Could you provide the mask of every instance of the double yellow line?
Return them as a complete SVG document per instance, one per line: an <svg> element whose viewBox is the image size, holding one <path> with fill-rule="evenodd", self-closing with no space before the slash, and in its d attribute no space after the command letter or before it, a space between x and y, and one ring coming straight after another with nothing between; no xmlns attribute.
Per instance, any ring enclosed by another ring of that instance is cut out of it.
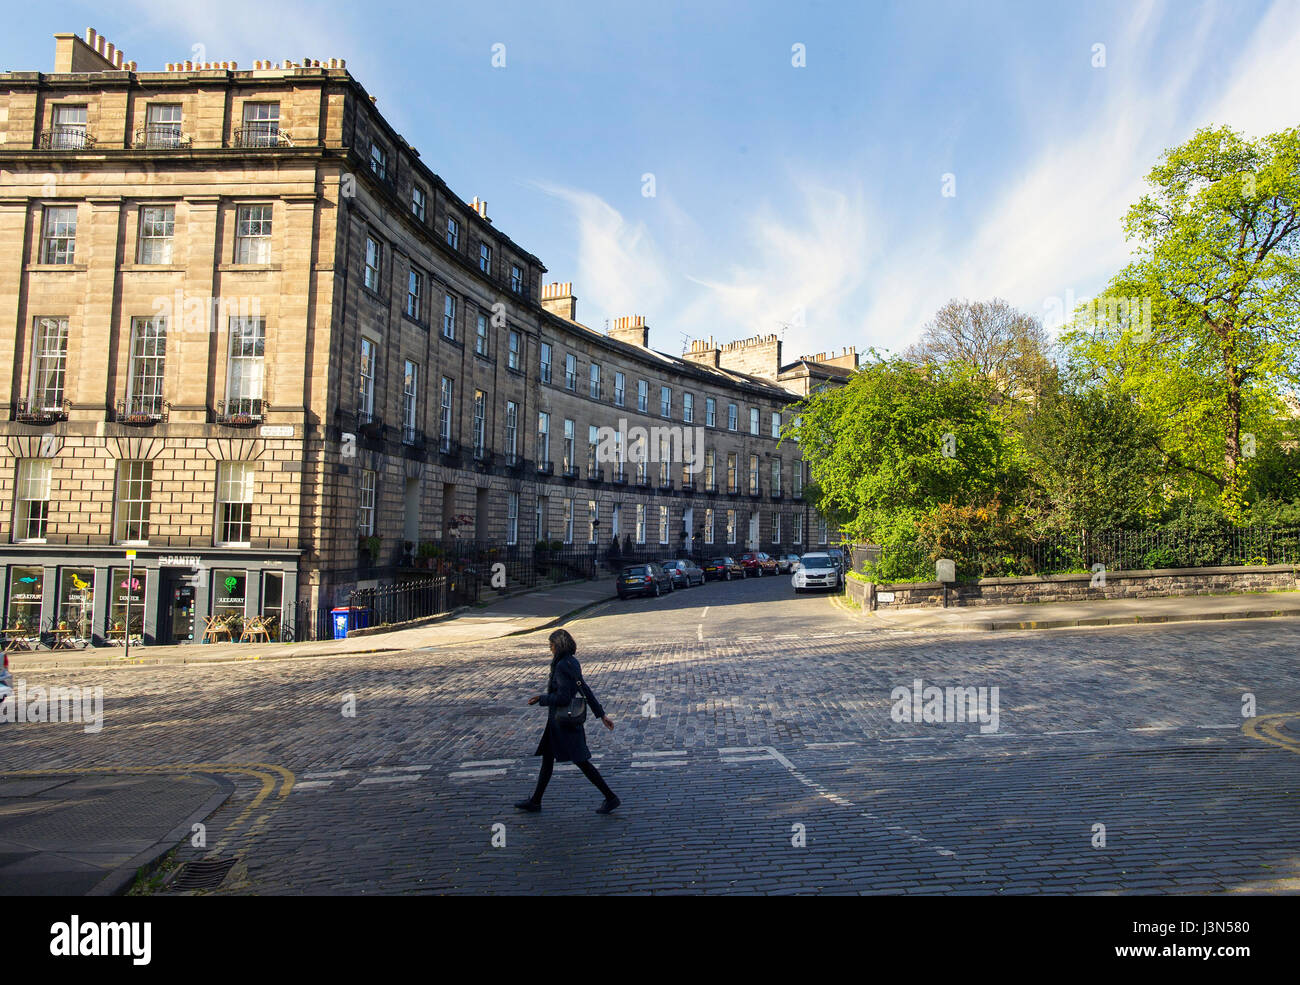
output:
<svg viewBox="0 0 1300 985"><path fill-rule="evenodd" d="M211 773L221 775L236 775L250 777L259 784L258 792L246 807L226 828L226 836L217 847L221 847L236 834L248 818L267 804L271 812L283 803L295 784L295 775L286 768L274 764L190 763L143 766L81 766L41 770L0 771L0 777L20 777L33 778L92 774L125 775ZM260 816L247 833L250 837L259 833L270 817L269 812Z"/></svg>
<svg viewBox="0 0 1300 985"><path fill-rule="evenodd" d="M1254 717L1243 724L1243 733L1260 741L1300 754L1300 739L1292 735L1283 735L1280 730L1283 724L1292 720L1300 721L1300 711Z"/></svg>

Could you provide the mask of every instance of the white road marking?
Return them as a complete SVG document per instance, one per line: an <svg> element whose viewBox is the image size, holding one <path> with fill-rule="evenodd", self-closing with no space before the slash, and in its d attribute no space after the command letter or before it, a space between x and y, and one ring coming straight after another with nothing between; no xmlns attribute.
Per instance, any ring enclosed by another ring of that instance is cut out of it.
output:
<svg viewBox="0 0 1300 985"><path fill-rule="evenodd" d="M508 766L514 763L516 759L496 759L494 760L475 761L465 762L460 764L460 769L471 769L481 767L491 767Z"/></svg>
<svg viewBox="0 0 1300 985"><path fill-rule="evenodd" d="M729 758L724 757L720 758L720 762L725 763L741 763L761 761L770 761L771 757L766 754L752 756L737 756Z"/></svg>
<svg viewBox="0 0 1300 985"><path fill-rule="evenodd" d="M705 606L699 618L702 620L707 617L708 612L711 606Z"/></svg>
<svg viewBox="0 0 1300 985"><path fill-rule="evenodd" d="M432 768L431 764L429 765L416 765L392 767L386 767L378 768L387 771L400 772L412 772L425 771Z"/></svg>
<svg viewBox="0 0 1300 985"><path fill-rule="evenodd" d="M1045 732L1044 735L1067 735L1088 734L1097 733L1101 730L1093 729L1081 729L1079 730L1062 730Z"/></svg>
<svg viewBox="0 0 1300 985"><path fill-rule="evenodd" d="M1197 725L1197 729L1220 730L1238 730L1240 726L1234 725Z"/></svg>
<svg viewBox="0 0 1300 985"><path fill-rule="evenodd" d="M966 739L993 738L1005 738L1009 737L1022 738L1032 738L1037 736L1014 733L990 732L992 733L972 733L964 735Z"/></svg>
<svg viewBox="0 0 1300 985"><path fill-rule="evenodd" d="M648 768L684 766L688 765L687 760L664 760L634 760L630 765L634 768Z"/></svg>
<svg viewBox="0 0 1300 985"><path fill-rule="evenodd" d="M839 741L837 742L811 743L806 744L806 748L811 749L820 749L844 747L859 744L855 741Z"/></svg>
<svg viewBox="0 0 1300 985"><path fill-rule="evenodd" d="M311 790L330 787L334 784L332 780L310 780L302 781L300 780L294 784L291 791L307 790Z"/></svg>
<svg viewBox="0 0 1300 985"><path fill-rule="evenodd" d="M1126 729L1126 731L1136 732L1159 731L1169 731L1178 729L1180 726L1146 726L1144 727L1131 727Z"/></svg>
<svg viewBox="0 0 1300 985"><path fill-rule="evenodd" d="M639 757L681 757L687 755L686 751L635 751L631 754L634 758Z"/></svg>
<svg viewBox="0 0 1300 985"><path fill-rule="evenodd" d="M399 783L416 781L422 779L419 775L409 775L368 777L362 780L359 785L367 785Z"/></svg>
<svg viewBox="0 0 1300 985"><path fill-rule="evenodd" d="M886 742L911 741L938 741L942 736L928 736L926 737L903 737L882 739L879 741Z"/></svg>
<svg viewBox="0 0 1300 985"><path fill-rule="evenodd" d="M901 826L888 824L884 819L867 810L857 808L855 804L799 771L794 764L774 747L764 746L760 747L727 747L718 749L719 755L751 753L756 750L761 750L788 770L794 778L824 798L839 806L856 810L860 816L879 824L886 826L889 830L906 834L912 842L930 844L928 840L917 833ZM956 856L955 852L942 846L932 845L932 849L938 854L946 856Z"/></svg>
<svg viewBox="0 0 1300 985"><path fill-rule="evenodd" d="M697 640L702 643L704 639L703 632L703 627L701 623L697 627Z"/></svg>
<svg viewBox="0 0 1300 985"><path fill-rule="evenodd" d="M504 767L497 769L488 769L452 772L448 774L448 778L453 779L465 779L505 775L507 771Z"/></svg>
<svg viewBox="0 0 1300 985"><path fill-rule="evenodd" d="M331 778L339 778L348 776L353 771L349 770L341 770L337 771L327 771L309 772L301 774L304 779Z"/></svg>

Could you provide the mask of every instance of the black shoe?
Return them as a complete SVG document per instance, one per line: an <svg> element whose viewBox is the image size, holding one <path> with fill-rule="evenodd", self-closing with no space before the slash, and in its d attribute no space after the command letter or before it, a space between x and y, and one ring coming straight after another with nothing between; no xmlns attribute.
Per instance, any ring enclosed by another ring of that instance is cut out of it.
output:
<svg viewBox="0 0 1300 985"><path fill-rule="evenodd" d="M514 806L518 809L528 812L541 812L541 804L529 799L514 803Z"/></svg>
<svg viewBox="0 0 1300 985"><path fill-rule="evenodd" d="M596 814L609 814L617 808L621 804L621 800L616 796L606 799L600 807L595 810Z"/></svg>

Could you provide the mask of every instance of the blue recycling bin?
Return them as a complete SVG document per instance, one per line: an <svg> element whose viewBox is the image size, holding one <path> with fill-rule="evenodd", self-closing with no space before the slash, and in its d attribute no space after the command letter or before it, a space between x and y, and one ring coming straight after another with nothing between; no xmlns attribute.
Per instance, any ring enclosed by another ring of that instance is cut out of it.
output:
<svg viewBox="0 0 1300 985"><path fill-rule="evenodd" d="M333 626L333 638L338 639L346 638L350 629L365 628L370 625L370 610L366 608L344 606L331 609L331 615Z"/></svg>

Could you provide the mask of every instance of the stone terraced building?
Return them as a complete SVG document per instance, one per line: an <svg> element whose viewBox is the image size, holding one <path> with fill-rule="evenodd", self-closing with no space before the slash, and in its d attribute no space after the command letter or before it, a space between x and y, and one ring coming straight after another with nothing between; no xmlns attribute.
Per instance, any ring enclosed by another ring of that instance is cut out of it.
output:
<svg viewBox="0 0 1300 985"><path fill-rule="evenodd" d="M853 349L784 362L774 334L723 344L696 340L681 357L652 350L643 316L616 318L605 332L580 325L570 284L543 284L544 266L490 222L485 202L457 197L388 123L342 61L177 64L144 73L92 30L86 36L56 35L55 71L0 73L0 361L13 367L0 396L0 558L5 626L17 635L60 628L95 643L121 639L125 615L147 643L194 640L206 616L235 612L270 615L289 626L298 599L312 608L335 606L354 588L399 579L421 544L488 543L531 550L538 539L604 550L615 536L666 554L796 551L836 536L802 504L803 468L796 444L778 439L794 402L821 386L842 383L858 364Z"/></svg>

